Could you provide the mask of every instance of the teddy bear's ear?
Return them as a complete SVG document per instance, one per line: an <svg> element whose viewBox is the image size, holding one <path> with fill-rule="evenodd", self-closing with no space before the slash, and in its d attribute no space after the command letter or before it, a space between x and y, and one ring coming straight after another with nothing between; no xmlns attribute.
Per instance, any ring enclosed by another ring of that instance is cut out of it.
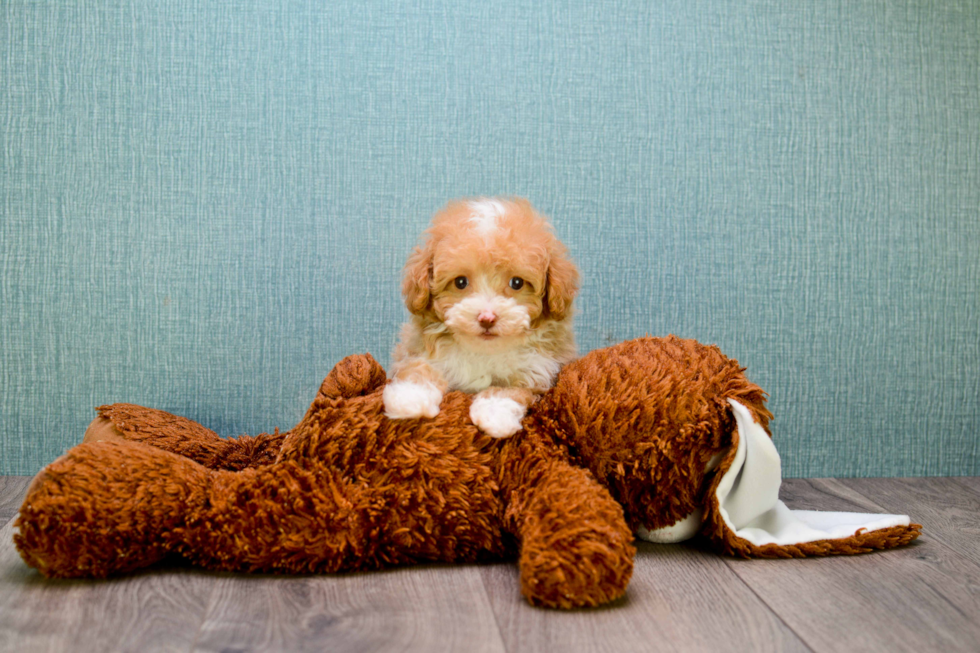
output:
<svg viewBox="0 0 980 653"><path fill-rule="evenodd" d="M905 545L919 537L921 525L912 523L908 515L819 511L790 509L778 498L781 479L780 457L767 432L750 409L732 398L728 400L735 421L731 434L733 442L717 469L705 499L706 508L703 514L699 511L697 521L704 520L700 530L723 552L744 557L778 558L856 554ZM638 535L643 539L662 542L661 533L639 531Z"/></svg>
<svg viewBox="0 0 980 653"><path fill-rule="evenodd" d="M417 315L422 313L428 306L430 301L430 285L432 258L432 248L429 242L423 247L416 247L408 259L403 272L402 292L406 305L410 312Z"/></svg>
<svg viewBox="0 0 980 653"><path fill-rule="evenodd" d="M368 353L357 355L351 355L338 362L322 383L319 395L332 398L348 398L368 394L381 387L386 383L386 375L384 370L378 362Z"/></svg>
<svg viewBox="0 0 980 653"><path fill-rule="evenodd" d="M569 258L566 249L560 245L552 254L547 274L547 281L546 290L548 311L555 320L562 320L570 313L573 300L579 290L579 274L577 268Z"/></svg>

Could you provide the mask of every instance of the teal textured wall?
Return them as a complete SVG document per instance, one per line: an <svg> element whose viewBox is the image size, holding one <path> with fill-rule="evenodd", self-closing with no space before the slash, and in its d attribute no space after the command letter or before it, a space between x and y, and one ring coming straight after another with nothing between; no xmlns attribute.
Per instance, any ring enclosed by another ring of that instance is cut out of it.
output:
<svg viewBox="0 0 980 653"><path fill-rule="evenodd" d="M674 333L718 344L771 393L775 438L788 476L977 474L980 404L980 5L974 1L622 2L316 2L174 1L32 2L8 0L0 4L0 473L33 473L78 440L97 403L140 402L195 418L227 435L289 427L301 416L323 376L343 355L368 350L386 364L403 311L398 293L399 266L432 212L457 195L524 194L551 217L585 273L577 323L583 351L643 334Z"/></svg>

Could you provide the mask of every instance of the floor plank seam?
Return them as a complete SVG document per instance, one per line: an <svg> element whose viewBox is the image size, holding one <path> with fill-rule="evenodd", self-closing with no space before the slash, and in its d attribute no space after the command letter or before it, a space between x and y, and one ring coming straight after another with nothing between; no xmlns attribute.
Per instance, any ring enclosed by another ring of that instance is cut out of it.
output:
<svg viewBox="0 0 980 653"><path fill-rule="evenodd" d="M490 595L490 590L487 586L484 574L478 570L478 574L480 581L480 585L483 589L484 595L488 605L491 607L491 611L497 632L498 640L500 641L501 647L506 653L511 653L510 649L508 649L503 630L501 626L499 618Z"/></svg>
<svg viewBox="0 0 980 653"><path fill-rule="evenodd" d="M975 488L969 484L961 481L961 477L950 477L949 480L953 481L956 485L967 490L977 497L978 501L980 501L980 489Z"/></svg>
<svg viewBox="0 0 980 653"><path fill-rule="evenodd" d="M759 594L752 585L745 581L732 565L730 559L725 558L724 563L734 577L748 589L772 615L780 623L787 628L807 650L816 653L817 650L775 610L772 605Z"/></svg>
<svg viewBox="0 0 980 653"><path fill-rule="evenodd" d="M205 625L212 610L214 604L214 600L217 584L216 580L213 580L210 584L210 589L208 595L208 602L202 615L201 620L196 631L190 647L187 653L194 653L197 649L198 644Z"/></svg>
<svg viewBox="0 0 980 653"><path fill-rule="evenodd" d="M878 510L885 512L878 503L856 488L847 485L844 479L831 478L819 479L808 478L803 480L810 491L820 494L829 494L835 498L847 500L847 497L837 496L833 491L833 487L836 482L842 487L855 493ZM817 650L811 642L807 640L803 634L799 632L788 623L769 601L764 598L756 589L741 576L731 563L731 559L726 558L725 563L736 577L743 583L774 616L781 623L794 634L806 649L815 653Z"/></svg>
<svg viewBox="0 0 980 653"><path fill-rule="evenodd" d="M942 529L930 530L929 520L921 519L922 529L920 538L906 545L914 550L915 547L925 547L931 545L937 547L943 551L945 555L955 559L957 563L968 567L980 569L980 563L971 558L967 553L962 552L955 542L950 540L948 535L943 533ZM955 477L934 477L944 479L970 491L980 503L980 494L974 489L963 483L957 483ZM845 482L849 479L833 479L871 501L863 492L856 487ZM883 506L878 509L884 513L890 512L888 507ZM911 521L916 522L918 518L914 514L910 514ZM894 512L901 512L900 505ZM876 505L880 505L876 502L872 501Z"/></svg>

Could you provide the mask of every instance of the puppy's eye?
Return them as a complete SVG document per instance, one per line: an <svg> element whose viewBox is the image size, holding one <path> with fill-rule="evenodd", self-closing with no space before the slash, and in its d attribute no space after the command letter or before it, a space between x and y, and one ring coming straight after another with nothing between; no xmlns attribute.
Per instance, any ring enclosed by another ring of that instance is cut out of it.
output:
<svg viewBox="0 0 980 653"><path fill-rule="evenodd" d="M512 277L509 283L510 288L516 291L520 290L524 285L524 281L522 278L514 276L516 277Z"/></svg>
<svg viewBox="0 0 980 653"><path fill-rule="evenodd" d="M457 289L461 290L466 288L468 284L468 279L464 276L459 276L454 279L454 284Z"/></svg>

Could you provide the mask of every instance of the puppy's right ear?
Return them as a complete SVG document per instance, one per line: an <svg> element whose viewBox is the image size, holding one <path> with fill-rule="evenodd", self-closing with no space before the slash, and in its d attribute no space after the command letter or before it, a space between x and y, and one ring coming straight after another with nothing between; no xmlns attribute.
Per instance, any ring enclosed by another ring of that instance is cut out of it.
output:
<svg viewBox="0 0 980 653"><path fill-rule="evenodd" d="M432 256L430 248L427 244L425 248L416 247L409 257L404 270L402 286L402 292L407 308L414 314L420 314L428 307L430 300L430 283Z"/></svg>
<svg viewBox="0 0 980 653"><path fill-rule="evenodd" d="M552 256L548 269L546 290L547 304L550 315L556 320L562 320L571 314L572 303L579 289L579 273L577 268L569 258L563 246L558 245Z"/></svg>

